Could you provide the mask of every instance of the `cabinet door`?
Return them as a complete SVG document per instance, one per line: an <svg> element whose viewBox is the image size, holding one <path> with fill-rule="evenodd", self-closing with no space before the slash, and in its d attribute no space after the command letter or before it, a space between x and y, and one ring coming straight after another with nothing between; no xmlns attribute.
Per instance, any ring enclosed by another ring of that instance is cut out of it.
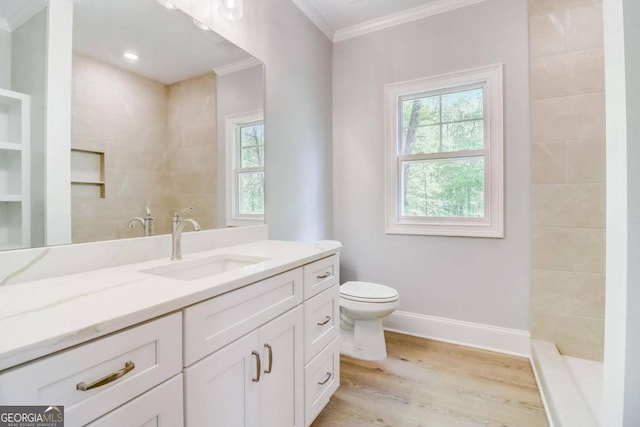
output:
<svg viewBox="0 0 640 427"><path fill-rule="evenodd" d="M260 383L260 427L302 427L304 422L303 377L303 311L301 305L263 326L260 330L260 340L262 348L262 365L263 371Z"/></svg>
<svg viewBox="0 0 640 427"><path fill-rule="evenodd" d="M187 427L252 427L260 425L258 417L260 384L257 380L258 376L257 365L261 345L259 339L259 331L254 331L223 348L185 370L185 423Z"/></svg>

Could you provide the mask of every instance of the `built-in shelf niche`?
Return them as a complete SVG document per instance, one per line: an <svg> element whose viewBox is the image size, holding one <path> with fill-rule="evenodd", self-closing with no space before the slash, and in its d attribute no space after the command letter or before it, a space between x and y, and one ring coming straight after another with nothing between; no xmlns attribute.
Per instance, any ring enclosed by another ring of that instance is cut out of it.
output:
<svg viewBox="0 0 640 427"><path fill-rule="evenodd" d="M71 149L71 197L105 198L104 163L104 153L102 152L77 149Z"/></svg>
<svg viewBox="0 0 640 427"><path fill-rule="evenodd" d="M13 249L27 247L27 245L23 240L23 220L22 201L4 201L0 200L0 250Z"/></svg>
<svg viewBox="0 0 640 427"><path fill-rule="evenodd" d="M25 94L4 89L0 89L0 250L30 247L31 242L30 213L30 124L30 96Z"/></svg>
<svg viewBox="0 0 640 427"><path fill-rule="evenodd" d="M15 92L0 89L0 143L22 144L22 131L23 125L22 121L23 101L22 95Z"/></svg>
<svg viewBox="0 0 640 427"><path fill-rule="evenodd" d="M22 194L22 176L21 172L22 166L21 151L13 150L0 150L0 201L5 196L13 196Z"/></svg>

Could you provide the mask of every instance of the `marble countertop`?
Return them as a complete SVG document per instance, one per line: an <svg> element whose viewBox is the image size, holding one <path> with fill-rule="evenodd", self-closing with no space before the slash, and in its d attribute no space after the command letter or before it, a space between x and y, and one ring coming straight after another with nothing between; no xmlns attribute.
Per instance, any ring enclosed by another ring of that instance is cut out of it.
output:
<svg viewBox="0 0 640 427"><path fill-rule="evenodd" d="M185 255L183 262L220 254L233 254L268 258L263 262L196 280L188 281L171 279L143 273L139 271L173 263L168 258L131 264L0 287L0 371L130 326L180 309L338 252L341 246L338 242L305 243L266 240Z"/></svg>

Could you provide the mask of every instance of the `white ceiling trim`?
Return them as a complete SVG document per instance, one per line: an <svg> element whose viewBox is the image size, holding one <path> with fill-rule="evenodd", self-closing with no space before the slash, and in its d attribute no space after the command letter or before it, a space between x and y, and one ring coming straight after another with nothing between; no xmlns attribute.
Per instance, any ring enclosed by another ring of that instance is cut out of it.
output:
<svg viewBox="0 0 640 427"><path fill-rule="evenodd" d="M295 5L313 22L320 31L324 33L329 40L333 41L334 37L335 30L329 25L323 17L316 9L313 5L306 0L292 0Z"/></svg>
<svg viewBox="0 0 640 427"><path fill-rule="evenodd" d="M238 61L218 67L213 69L214 73L218 76L229 74L246 69L259 65L262 65L262 62L255 58L249 58L242 60Z"/></svg>
<svg viewBox="0 0 640 427"><path fill-rule="evenodd" d="M487 0L439 0L428 4L389 15L349 27L337 30L334 35L333 41L336 42L366 34L410 22L465 7L486 1Z"/></svg>
<svg viewBox="0 0 640 427"><path fill-rule="evenodd" d="M336 30L331 27L322 16L308 0L292 0L305 15L334 43L340 41L388 28L465 7L486 1L487 0L440 0L418 7L406 10L371 20L356 25Z"/></svg>
<svg viewBox="0 0 640 427"><path fill-rule="evenodd" d="M349 27L337 30L334 35L333 41L336 42L366 34L432 16L486 1L484 0L439 0L416 8L409 9Z"/></svg>
<svg viewBox="0 0 640 427"><path fill-rule="evenodd" d="M28 2L15 14L4 19L0 18L0 28L11 32L18 28L46 7L46 1L40 0L41 1Z"/></svg>

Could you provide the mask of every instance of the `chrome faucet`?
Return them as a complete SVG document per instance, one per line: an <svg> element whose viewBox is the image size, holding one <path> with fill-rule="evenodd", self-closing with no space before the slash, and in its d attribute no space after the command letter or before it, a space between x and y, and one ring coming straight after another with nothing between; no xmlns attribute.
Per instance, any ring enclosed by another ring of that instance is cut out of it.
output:
<svg viewBox="0 0 640 427"><path fill-rule="evenodd" d="M128 226L129 228L133 228L136 223L140 223L143 228L145 232L145 236L151 236L153 233L153 223L154 219L151 215L151 212L149 206L145 206L146 214L144 218L139 217L135 217L129 221Z"/></svg>
<svg viewBox="0 0 640 427"><path fill-rule="evenodd" d="M173 217L172 224L172 253L171 260L182 260L181 236L183 231L186 224L189 223L193 226L194 231L200 231L201 229L200 225L195 220L188 218L181 218L180 213L191 209L193 208L187 208L175 213Z"/></svg>

